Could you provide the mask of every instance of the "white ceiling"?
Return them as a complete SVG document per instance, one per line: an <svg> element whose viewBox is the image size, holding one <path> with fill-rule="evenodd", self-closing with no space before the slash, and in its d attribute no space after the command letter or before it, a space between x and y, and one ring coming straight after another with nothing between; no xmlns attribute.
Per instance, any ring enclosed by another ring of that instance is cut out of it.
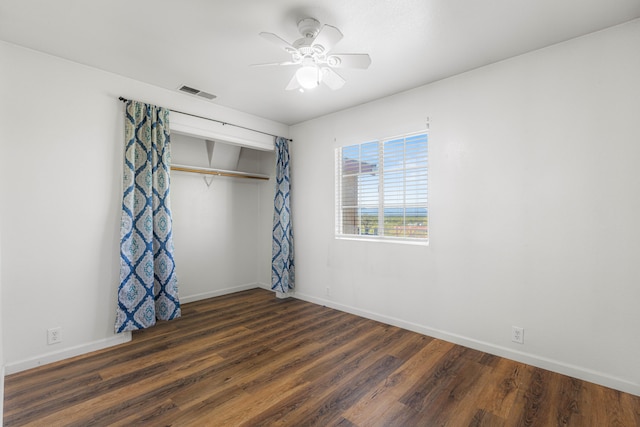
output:
<svg viewBox="0 0 640 427"><path fill-rule="evenodd" d="M69 0L0 0L0 39L172 90L184 84L217 95L214 103L287 124L294 124L422 85L485 65L634 19L640 17L640 0L246 0L113 0L105 1ZM249 64L288 60L287 54L257 35L260 31L272 32L289 41L300 38L295 23L306 16L339 28L345 36L334 49L334 53L368 53L373 61L368 70L338 70L347 82L341 90L333 91L323 86L304 93L283 90L296 69L288 67L258 68Z"/></svg>

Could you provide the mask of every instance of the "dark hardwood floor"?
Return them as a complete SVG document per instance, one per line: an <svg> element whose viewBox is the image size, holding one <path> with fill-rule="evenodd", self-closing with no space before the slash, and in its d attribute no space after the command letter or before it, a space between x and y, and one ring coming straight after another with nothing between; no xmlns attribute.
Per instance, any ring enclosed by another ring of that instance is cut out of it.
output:
<svg viewBox="0 0 640 427"><path fill-rule="evenodd" d="M596 385L313 304L294 299L278 300L269 291L256 289L183 305L183 318L136 333L130 343L8 376L5 380L4 425L78 426L109 425L132 426L314 426L640 426L640 398Z"/></svg>

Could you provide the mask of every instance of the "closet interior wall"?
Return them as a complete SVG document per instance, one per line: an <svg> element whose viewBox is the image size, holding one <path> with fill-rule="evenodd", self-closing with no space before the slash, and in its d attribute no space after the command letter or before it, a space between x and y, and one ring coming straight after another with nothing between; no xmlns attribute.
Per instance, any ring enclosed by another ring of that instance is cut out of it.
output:
<svg viewBox="0 0 640 427"><path fill-rule="evenodd" d="M268 288L270 279L271 239L271 224L273 212L274 174L275 156L274 151L265 151L229 144L223 141L211 141L174 132L172 136L172 164L181 164L199 167L233 170L270 175L270 180L264 180L207 175L177 171L171 171L171 195L175 257L180 290L180 299L184 303L256 287Z"/></svg>

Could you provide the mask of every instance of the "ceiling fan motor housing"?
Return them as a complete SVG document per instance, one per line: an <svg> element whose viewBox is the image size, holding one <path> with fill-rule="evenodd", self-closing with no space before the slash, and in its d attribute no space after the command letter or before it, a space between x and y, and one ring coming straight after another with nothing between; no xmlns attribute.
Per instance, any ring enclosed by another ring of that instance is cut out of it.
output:
<svg viewBox="0 0 640 427"><path fill-rule="evenodd" d="M292 46L296 48L299 54L298 56L294 52L290 52L294 55L294 61L298 61L303 58L310 57L316 60L324 61L325 46L318 44L312 45L321 28L320 22L313 18L305 18L298 22L298 30L303 37L292 43Z"/></svg>
<svg viewBox="0 0 640 427"><path fill-rule="evenodd" d="M306 18L298 21L298 29L301 35L306 38L314 38L318 33L321 27L320 22L313 18Z"/></svg>

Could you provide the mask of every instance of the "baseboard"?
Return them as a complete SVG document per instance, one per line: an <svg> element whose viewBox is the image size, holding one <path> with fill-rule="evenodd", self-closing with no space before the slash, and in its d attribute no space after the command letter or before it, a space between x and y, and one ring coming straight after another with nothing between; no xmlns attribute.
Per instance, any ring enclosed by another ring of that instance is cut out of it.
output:
<svg viewBox="0 0 640 427"><path fill-rule="evenodd" d="M124 332L113 337L84 344L54 352L49 353L32 358L9 364L3 367L4 373L8 375L43 365L60 361L69 358L106 348L124 343L131 340L131 332ZM181 303L186 303L228 294L256 288L264 285L257 283L252 283L239 286L222 289L214 291L180 298Z"/></svg>
<svg viewBox="0 0 640 427"><path fill-rule="evenodd" d="M640 397L640 385L629 381L600 372L569 364L555 360L518 351L454 334L395 318L341 304L328 300L296 292L293 296L299 299L380 322L467 347L551 371L635 395Z"/></svg>
<svg viewBox="0 0 640 427"><path fill-rule="evenodd" d="M272 291L271 286L268 284L263 283L259 282L257 283L257 287L267 290Z"/></svg>
<svg viewBox="0 0 640 427"><path fill-rule="evenodd" d="M246 290L253 289L259 287L263 287L258 283L251 283L237 286L220 289L204 293L186 296L180 296L180 303L188 303L210 298L229 294Z"/></svg>
<svg viewBox="0 0 640 427"><path fill-rule="evenodd" d="M257 287L274 292L276 297L277 298L281 299L285 299L296 296L295 295L295 290L291 290L287 292L274 291L269 284L259 283L258 282Z"/></svg>
<svg viewBox="0 0 640 427"><path fill-rule="evenodd" d="M60 361L65 359L100 350L125 343L131 341L131 332L124 332L109 338L103 339L53 352L21 361L7 364L4 368L6 376L12 374L43 365Z"/></svg>

